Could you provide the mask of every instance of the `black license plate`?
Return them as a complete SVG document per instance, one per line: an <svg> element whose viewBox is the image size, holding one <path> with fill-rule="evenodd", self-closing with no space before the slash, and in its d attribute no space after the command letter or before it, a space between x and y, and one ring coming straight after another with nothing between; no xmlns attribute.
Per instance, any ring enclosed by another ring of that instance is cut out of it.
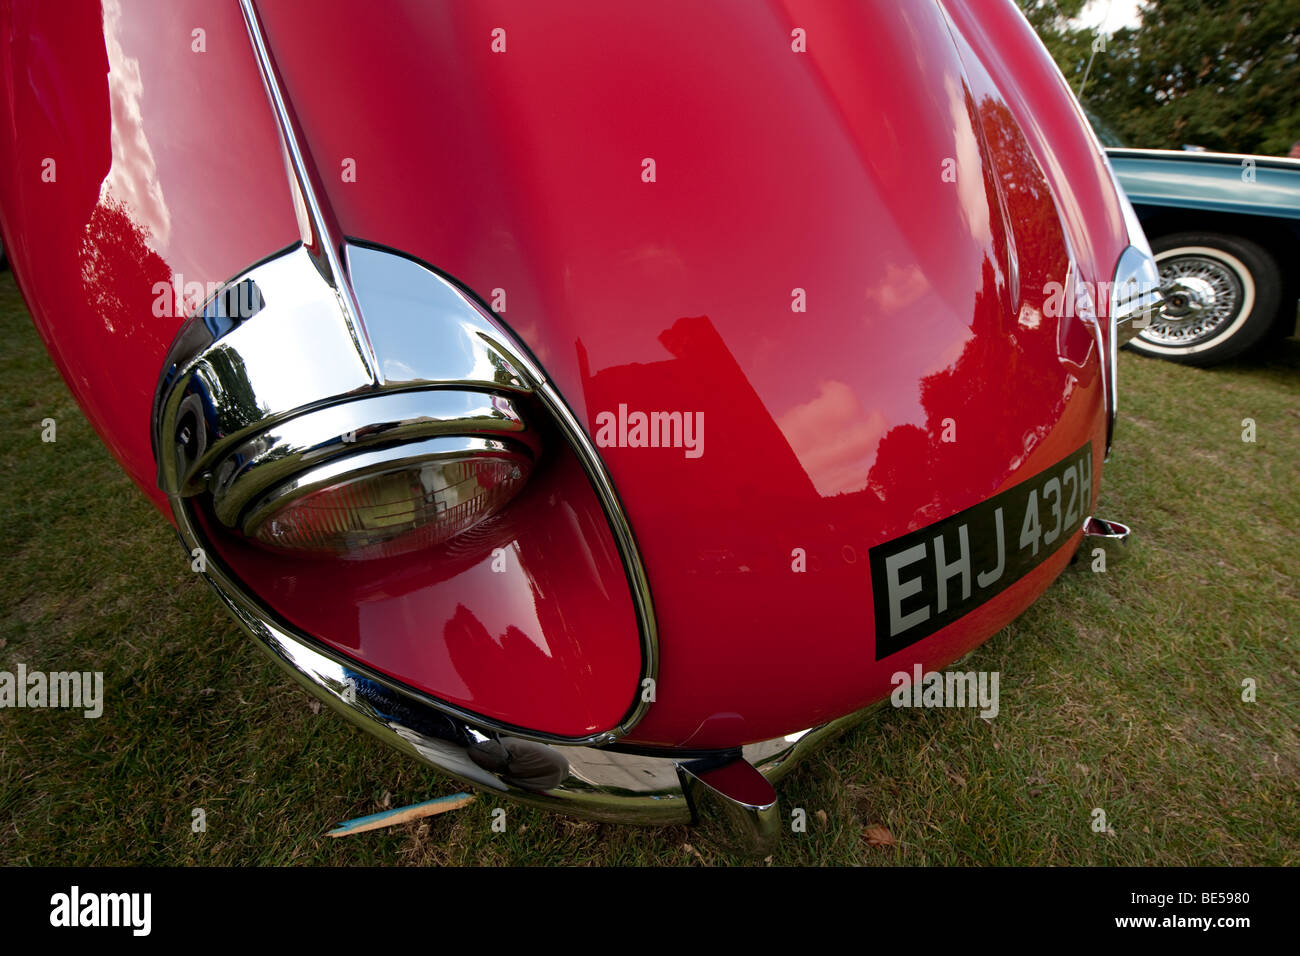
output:
<svg viewBox="0 0 1300 956"><path fill-rule="evenodd" d="M1068 541L1092 512L1092 447L1090 442L1071 455L1037 475L967 509L925 527L869 549L869 564L875 605L876 661L923 639L997 595L1047 559Z"/></svg>

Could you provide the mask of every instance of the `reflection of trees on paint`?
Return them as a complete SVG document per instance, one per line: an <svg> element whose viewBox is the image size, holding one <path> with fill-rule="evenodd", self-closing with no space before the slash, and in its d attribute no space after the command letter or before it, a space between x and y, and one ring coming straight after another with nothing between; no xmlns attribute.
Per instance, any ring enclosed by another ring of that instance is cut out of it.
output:
<svg viewBox="0 0 1300 956"><path fill-rule="evenodd" d="M993 494L1000 476L983 468L971 468L971 460L992 460L1009 469L1017 468L1063 413L1062 370L1056 347L1055 320L1045 320L1042 329L1019 328L1014 317L1006 316L994 291L992 266L985 260L982 289L975 297L973 336L952 366L921 381L921 400L927 412L927 426L934 454L934 466L957 495L973 502ZM956 442L942 441L944 418L955 420ZM1038 423L1031 431L1019 432L1007 426L1020 418ZM978 396L982 414L969 414L972 396Z"/></svg>
<svg viewBox="0 0 1300 956"><path fill-rule="evenodd" d="M978 104L978 120L985 135L1009 220L1013 227L1019 252L1021 287L1034 296L1050 280L1062 281L1065 267L1061 226L1048 186L1029 145L1013 115L1004 102L985 95Z"/></svg>
<svg viewBox="0 0 1300 956"><path fill-rule="evenodd" d="M153 316L156 283L171 284L172 272L160 256L148 246L149 232L133 219L125 203L105 195L93 209L79 249L80 272L88 308L100 317L110 332L126 333L138 328L153 327L166 339L176 323L169 315Z"/></svg>
<svg viewBox="0 0 1300 956"><path fill-rule="evenodd" d="M892 427L881 440L868 485L885 501L890 513L919 526L946 516L954 500L977 502L995 493L1003 468L1015 470L1060 416L1064 403L1053 329L1007 331L1009 321L992 262L986 257L981 268L982 283L974 298L972 335L955 363L921 380L921 401L927 415L925 427L909 424ZM1027 405L1037 409L1034 418L1043 423L1025 435L1008 429L1008 421ZM943 441L945 419L952 419L956 441ZM973 399L977 397L981 413L971 413ZM983 462L999 463L989 469Z"/></svg>

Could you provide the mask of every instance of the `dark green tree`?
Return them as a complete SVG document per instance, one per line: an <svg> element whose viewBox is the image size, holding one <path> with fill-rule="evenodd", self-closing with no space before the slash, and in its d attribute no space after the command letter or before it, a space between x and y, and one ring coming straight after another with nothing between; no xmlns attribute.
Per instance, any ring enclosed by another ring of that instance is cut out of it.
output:
<svg viewBox="0 0 1300 956"><path fill-rule="evenodd" d="M1030 23L1044 43L1073 88L1077 92L1086 69L1090 51L1089 47L1094 38L1091 32L1072 25L1073 20L1087 4L1088 0L1019 0L1021 8Z"/></svg>
<svg viewBox="0 0 1300 956"><path fill-rule="evenodd" d="M1122 29L1108 37L1087 66L1095 38L1068 21L1078 8L1049 0L1021 0L1021 6L1077 93L1087 72L1082 98L1086 106L1133 146L1176 149L1190 143L1221 151L1283 155L1300 136L1300 0L1148 0L1142 8L1139 29Z"/></svg>

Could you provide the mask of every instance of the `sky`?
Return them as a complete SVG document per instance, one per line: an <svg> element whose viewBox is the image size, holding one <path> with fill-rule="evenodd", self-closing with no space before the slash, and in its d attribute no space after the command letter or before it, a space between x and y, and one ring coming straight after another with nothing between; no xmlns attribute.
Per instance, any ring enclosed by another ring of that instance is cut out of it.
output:
<svg viewBox="0 0 1300 956"><path fill-rule="evenodd" d="M1139 16L1138 11L1142 0L1090 0L1075 22L1091 28L1101 27L1105 33L1109 34L1122 27L1139 27Z"/></svg>

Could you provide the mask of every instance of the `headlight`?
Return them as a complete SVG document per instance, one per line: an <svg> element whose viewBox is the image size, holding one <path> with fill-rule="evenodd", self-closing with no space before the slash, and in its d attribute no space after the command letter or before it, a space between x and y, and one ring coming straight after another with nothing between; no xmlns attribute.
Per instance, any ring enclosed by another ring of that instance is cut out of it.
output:
<svg viewBox="0 0 1300 956"><path fill-rule="evenodd" d="M1119 258L1112 282L1109 304L1112 362L1119 346L1127 342L1149 325L1151 319L1163 303L1160 287L1160 277L1150 246L1132 204L1127 197L1104 150L1099 146L1100 153L1122 211L1129 244Z"/></svg>
<svg viewBox="0 0 1300 956"><path fill-rule="evenodd" d="M159 388L155 424L161 488L180 499L204 500L219 523L276 549L359 558L386 557L438 544L469 529L506 505L521 490L542 448L537 430L526 425L519 403L530 403L537 376L455 289L407 259L359 247L349 249L352 278L374 319L360 336L346 319L306 250L299 248L256 267L230 287L252 289L258 309L229 314L230 295L217 295L178 340ZM361 343L377 346L368 364Z"/></svg>
<svg viewBox="0 0 1300 956"><path fill-rule="evenodd" d="M1107 447L1109 451L1117 413L1117 358L1119 348L1144 330L1163 304L1159 272L1143 229L1134 209L1118 180L1108 156L1098 141L1097 147L1122 210L1129 245L1125 248L1117 263L1108 299L1108 396L1109 412Z"/></svg>
<svg viewBox="0 0 1300 956"><path fill-rule="evenodd" d="M532 467L532 459L498 440L444 438L358 455L304 472L272 491L251 509L244 522L245 532L266 546L303 552L333 554L354 558L386 557L432 547L474 527L506 505L522 487Z"/></svg>

